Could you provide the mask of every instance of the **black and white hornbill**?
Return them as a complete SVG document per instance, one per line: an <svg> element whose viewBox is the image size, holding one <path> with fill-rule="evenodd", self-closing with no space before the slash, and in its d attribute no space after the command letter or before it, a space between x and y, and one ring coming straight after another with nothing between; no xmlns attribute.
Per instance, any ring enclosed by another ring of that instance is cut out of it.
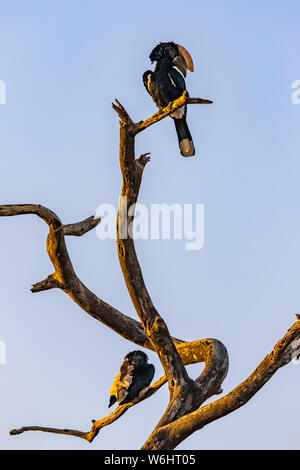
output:
<svg viewBox="0 0 300 470"><path fill-rule="evenodd" d="M172 42L161 42L153 49L149 57L152 63L156 62L155 72L148 70L143 74L143 79L144 85L158 107L162 108L167 106L171 102L180 97L186 88L185 81L181 73L185 76L187 70L194 71L192 58L189 53L184 47ZM195 152L194 144L186 121L187 107L185 106L180 108L170 115L174 120L180 148L181 154L186 157L193 156Z"/></svg>
<svg viewBox="0 0 300 470"><path fill-rule="evenodd" d="M117 401L120 405L131 402L145 388L150 385L154 375L155 369L153 365L148 363L148 357L143 351L132 351L126 355L122 364L121 363L120 371L115 378L110 391L110 399L108 407L112 406Z"/></svg>

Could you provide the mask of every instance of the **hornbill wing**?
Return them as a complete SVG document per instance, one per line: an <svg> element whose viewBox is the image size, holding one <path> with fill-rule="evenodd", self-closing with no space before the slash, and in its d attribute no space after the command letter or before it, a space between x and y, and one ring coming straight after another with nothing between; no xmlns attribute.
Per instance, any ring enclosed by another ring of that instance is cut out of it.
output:
<svg viewBox="0 0 300 470"><path fill-rule="evenodd" d="M133 376L133 372L134 366L130 364L127 360L124 360L121 366L120 371L115 378L110 391L110 398L109 407L117 401L118 402L124 400L128 393L128 390L132 382Z"/></svg>
<svg viewBox="0 0 300 470"><path fill-rule="evenodd" d="M171 69L168 73L170 80L173 86L178 89L181 93L185 90L186 90L186 86L185 81L183 77L180 72L178 72L175 68L171 68Z"/></svg>
<svg viewBox="0 0 300 470"><path fill-rule="evenodd" d="M134 366L128 362L129 361L125 359L121 365L120 370L120 380L124 383L128 383L126 382L130 381L129 386L132 380L132 373Z"/></svg>
<svg viewBox="0 0 300 470"><path fill-rule="evenodd" d="M128 391L128 393L124 400L120 404L128 403L134 399L144 389L149 386L154 376L155 370L154 366L151 364L147 364L145 368L141 370L141 369L134 371L133 375L133 379Z"/></svg>
<svg viewBox="0 0 300 470"><path fill-rule="evenodd" d="M180 72L179 72L174 68L172 68L168 73L169 78L171 83L173 87L177 89L179 93L177 94L180 96L186 88L185 80L184 79ZM176 119L181 119L186 116L186 112L187 110L186 106L182 106L184 107L180 108L173 113L170 116Z"/></svg>
<svg viewBox="0 0 300 470"><path fill-rule="evenodd" d="M153 73L151 70L146 70L148 71L144 72L143 77L142 77L144 85L148 93L152 96L151 89L151 80Z"/></svg>

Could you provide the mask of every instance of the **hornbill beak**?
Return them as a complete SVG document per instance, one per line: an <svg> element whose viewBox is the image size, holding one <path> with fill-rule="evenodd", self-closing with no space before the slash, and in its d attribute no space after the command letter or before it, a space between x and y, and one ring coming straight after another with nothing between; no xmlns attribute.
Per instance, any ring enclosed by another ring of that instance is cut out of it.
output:
<svg viewBox="0 0 300 470"><path fill-rule="evenodd" d="M194 67L192 58L188 51L182 46L178 45L179 53L179 54L173 61L174 65L178 68L183 75L186 76L186 71L188 70L192 72L194 71Z"/></svg>

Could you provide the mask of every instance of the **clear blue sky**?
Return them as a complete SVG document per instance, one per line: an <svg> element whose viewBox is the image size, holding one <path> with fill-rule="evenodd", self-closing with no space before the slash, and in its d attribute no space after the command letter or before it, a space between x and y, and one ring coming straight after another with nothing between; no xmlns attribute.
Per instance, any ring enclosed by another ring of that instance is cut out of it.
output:
<svg viewBox="0 0 300 470"><path fill-rule="evenodd" d="M145 171L139 201L146 203L205 203L205 245L201 251L184 251L183 241L138 241L137 248L146 281L155 304L167 322L172 335L188 340L215 336L227 345L231 363L224 385L225 394L247 377L295 321L295 313L300 310L300 208L299 201L300 145L299 140L300 106L291 103L291 83L300 78L299 53L300 33L299 29L300 3L296 0L232 1L228 0L103 2L94 0L0 1L0 77L7 85L7 104L0 107L1 176L0 203L41 203L56 212L65 223L75 222L95 213L99 203L118 203L121 181L118 158L118 120L110 105L116 96L136 120L148 117L157 110L143 87L141 76L149 66L148 54L159 41L174 41L185 46L193 56L196 71L186 77L190 95L213 99L213 106L189 106L189 123L196 149L196 157L187 159L180 157L173 124L169 118L137 136L137 153L152 152L152 159ZM7 346L7 365L0 365L0 446L4 449L128 449L141 447L167 405L167 387L129 412L116 423L104 429L92 445L74 437L29 433L11 438L8 430L30 424L89 429L91 420L106 416L109 388L123 358L134 346L85 314L68 296L57 290L31 295L30 285L45 278L53 270L45 250L46 224L32 216L0 219L1 298L0 338ZM246 406L188 438L179 448L183 449L299 449L299 401L300 367L291 364L280 370ZM114 241L100 241L93 231L84 237L66 240L78 276L99 296L125 313L136 317L122 278ZM163 370L154 354L148 353L159 377ZM188 367L192 376L199 375L202 365Z"/></svg>

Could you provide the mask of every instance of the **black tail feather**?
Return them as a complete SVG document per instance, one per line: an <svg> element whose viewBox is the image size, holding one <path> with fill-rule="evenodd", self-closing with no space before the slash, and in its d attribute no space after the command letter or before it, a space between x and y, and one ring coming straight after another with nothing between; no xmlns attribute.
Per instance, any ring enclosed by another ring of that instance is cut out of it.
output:
<svg viewBox="0 0 300 470"><path fill-rule="evenodd" d="M195 154L195 150L192 138L186 121L186 117L185 116L181 119L174 119L176 130L180 148L181 154L185 157L193 156Z"/></svg>

